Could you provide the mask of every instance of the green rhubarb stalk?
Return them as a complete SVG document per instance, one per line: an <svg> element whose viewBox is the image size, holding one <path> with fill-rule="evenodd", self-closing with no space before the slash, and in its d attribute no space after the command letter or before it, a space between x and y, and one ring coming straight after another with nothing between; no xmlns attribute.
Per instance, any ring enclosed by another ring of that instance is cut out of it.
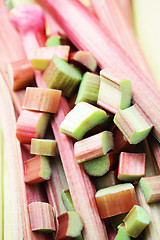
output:
<svg viewBox="0 0 160 240"><path fill-rule="evenodd" d="M76 104L81 101L88 102L88 103L96 105L97 104L99 89L100 83L100 79L99 75L93 73L87 72L83 75L83 76L78 92L78 94L75 103Z"/></svg>
<svg viewBox="0 0 160 240"><path fill-rule="evenodd" d="M99 124L104 121L107 117L107 116L106 112L88 103L84 102L79 102L65 117L60 126L60 130L61 132L70 136L73 137L78 140L82 139L86 132L93 128L95 126Z"/></svg>
<svg viewBox="0 0 160 240"><path fill-rule="evenodd" d="M103 176L101 177L97 177L93 179L96 189L97 190L104 188L106 188L117 184L118 180L117 182L117 170L113 170L107 173Z"/></svg>
<svg viewBox="0 0 160 240"><path fill-rule="evenodd" d="M123 227L124 227L124 230L132 237L137 238L140 234L147 226L151 221L151 217L150 216L141 206L135 205L134 206L126 216L123 220L124 224L124 225L122 224L120 228Z"/></svg>
<svg viewBox="0 0 160 240"><path fill-rule="evenodd" d="M114 122L117 126L122 132L130 144L136 144L140 142L146 138L150 132L153 126L149 120L147 118L142 111L138 106L139 105L134 104L134 105L124 110L119 110L115 116L114 118Z"/></svg>
<svg viewBox="0 0 160 240"><path fill-rule="evenodd" d="M54 46L65 45L66 43L66 38L63 37L59 35L55 36L52 36L47 39L46 44L47 47Z"/></svg>
<svg viewBox="0 0 160 240"><path fill-rule="evenodd" d="M43 74L43 78L47 86L50 88L62 90L62 94L65 96L69 97L73 95L77 89L82 77L81 73L79 69L71 65L62 59L55 55L53 58L50 62Z"/></svg>

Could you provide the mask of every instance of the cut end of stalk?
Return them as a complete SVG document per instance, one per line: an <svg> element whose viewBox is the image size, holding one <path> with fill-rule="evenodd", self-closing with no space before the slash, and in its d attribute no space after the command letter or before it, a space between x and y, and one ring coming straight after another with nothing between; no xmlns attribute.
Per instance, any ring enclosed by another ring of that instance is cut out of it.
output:
<svg viewBox="0 0 160 240"><path fill-rule="evenodd" d="M68 97L72 96L75 92L82 78L82 76L81 71L77 68L71 65L67 62L55 55L44 72L43 77L44 80L48 87L51 88L62 90L62 94Z"/></svg>
<svg viewBox="0 0 160 240"><path fill-rule="evenodd" d="M66 116L63 122L62 122L60 126L60 130L61 132L70 136L78 140L82 139L86 132L87 132L95 126L103 122L107 117L107 116L106 112L88 103L84 102L79 102Z"/></svg>
<svg viewBox="0 0 160 240"><path fill-rule="evenodd" d="M117 126L122 132L130 144L136 144L140 142L146 138L150 132L153 126L142 111L138 106L139 105L134 104L134 105L124 110L119 110L115 116L114 118L114 122Z"/></svg>

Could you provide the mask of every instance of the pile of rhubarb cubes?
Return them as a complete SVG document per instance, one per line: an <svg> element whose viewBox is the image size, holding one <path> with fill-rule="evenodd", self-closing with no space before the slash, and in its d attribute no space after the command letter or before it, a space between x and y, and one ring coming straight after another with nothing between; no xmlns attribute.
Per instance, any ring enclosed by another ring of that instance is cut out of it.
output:
<svg viewBox="0 0 160 240"><path fill-rule="evenodd" d="M50 239L63 240L69 239L100 240L151 239L158 240L160 235L159 225L160 215L160 144L160 98L157 84L144 57L136 38L131 21L131 6L127 0L125 12L121 1L100 1L92 0L88 1L70 0L38 0L17 7L15 1L0 1L0 19L1 24L0 35L0 103L0 137L1 141L0 148L0 239L7 240L11 239L38 240Z"/></svg>

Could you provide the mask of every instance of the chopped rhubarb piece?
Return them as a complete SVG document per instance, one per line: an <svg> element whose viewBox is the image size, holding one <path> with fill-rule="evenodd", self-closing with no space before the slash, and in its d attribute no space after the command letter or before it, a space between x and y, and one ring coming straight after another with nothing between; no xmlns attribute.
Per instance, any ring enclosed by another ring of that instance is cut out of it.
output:
<svg viewBox="0 0 160 240"><path fill-rule="evenodd" d="M70 47L68 46L53 46L51 47L45 47L37 48L33 49L32 54L31 52L30 60L34 68L34 69L42 71L44 71L47 67L52 59L54 55L56 55L60 58L65 59L63 60L68 61L68 57L70 49Z"/></svg>
<svg viewBox="0 0 160 240"><path fill-rule="evenodd" d="M124 136L122 132L120 131L118 127L115 127L113 131L113 135L114 139L115 151L114 149L115 153L117 153L118 154L123 151L124 152L132 152L135 146L134 144L130 144Z"/></svg>
<svg viewBox="0 0 160 240"><path fill-rule="evenodd" d="M50 204L43 202L32 202L34 203L30 203L28 206L30 218L31 226L32 231L40 231L51 232L56 230L55 227L53 211L53 209Z"/></svg>
<svg viewBox="0 0 160 240"><path fill-rule="evenodd" d="M146 240L153 239L159 240L160 232L159 224L157 224L157 220L159 223L160 217L160 207L159 202L150 204L147 204L144 197L143 193L138 185L136 188L137 197L141 207L143 207L150 216L152 220L146 229L144 229L143 234L143 239L148 239Z"/></svg>
<svg viewBox="0 0 160 240"><path fill-rule="evenodd" d="M98 190L95 196L99 212L101 218L107 218L113 216L130 211L133 206L138 203L134 187L132 184L128 183L123 183L125 184L120 184L106 188Z"/></svg>
<svg viewBox="0 0 160 240"><path fill-rule="evenodd" d="M74 211L75 210L71 196L69 189L65 190L64 189L62 193L61 194L62 200L68 212L69 211Z"/></svg>
<svg viewBox="0 0 160 240"><path fill-rule="evenodd" d="M61 91L59 90L52 89L48 89L32 87L27 87L26 90L23 106L22 108L24 109L38 111L52 113L56 113L58 109L60 99L61 95Z"/></svg>
<svg viewBox="0 0 160 240"><path fill-rule="evenodd" d="M55 140L49 139L38 139L32 138L31 141L31 146L30 153L33 154L47 156L55 156L56 142Z"/></svg>
<svg viewBox="0 0 160 240"><path fill-rule="evenodd" d="M155 175L157 176L146 177L142 177L139 182L139 185L144 195L146 202L147 203L151 203L155 202L160 201L160 175Z"/></svg>
<svg viewBox="0 0 160 240"><path fill-rule="evenodd" d="M147 226L151 221L151 217L150 216L141 206L135 205L126 216L123 221L124 221L124 225L122 224L120 228L123 227L124 227L124 230L132 237L137 238L139 235Z"/></svg>
<svg viewBox="0 0 160 240"><path fill-rule="evenodd" d="M83 76L78 92L78 94L75 103L76 104L81 101L88 102L88 103L96 105L97 103L98 96L100 83L100 79L99 75L93 73L87 72L83 75Z"/></svg>
<svg viewBox="0 0 160 240"><path fill-rule="evenodd" d="M85 51L76 51L78 52L74 52L70 54L70 60L74 62L80 63L81 65L85 67L89 70L93 72L97 69L97 62L93 55L89 52Z"/></svg>
<svg viewBox="0 0 160 240"><path fill-rule="evenodd" d="M33 111L23 110L18 119L16 126L16 135L18 140L22 143L30 144L31 142L31 138L43 138L45 134L50 117L50 115L49 113L37 112Z"/></svg>
<svg viewBox="0 0 160 240"><path fill-rule="evenodd" d="M82 76L80 71L78 68L74 67L62 59L55 55L44 72L43 74L43 78L46 84L49 88L52 88L62 90L63 95L67 96L68 97L72 96L73 94L76 90L81 80Z"/></svg>
<svg viewBox="0 0 160 240"><path fill-rule="evenodd" d="M113 136L111 132L107 131L104 131L102 132L87 138L81 140L76 142L74 145L74 151L76 159L77 162L80 163L88 161L105 155L109 151L114 149Z"/></svg>
<svg viewBox="0 0 160 240"><path fill-rule="evenodd" d="M118 175L118 179L121 181L125 181L127 182L134 181L138 180L145 175L145 153L133 153L121 152L120 156L119 157Z"/></svg>
<svg viewBox="0 0 160 240"><path fill-rule="evenodd" d="M62 122L60 126L60 130L61 132L70 136L78 140L82 139L86 132L87 132L95 126L99 124L104 121L107 117L107 116L106 112L88 103L84 102L79 102L65 117L64 121Z"/></svg>
<svg viewBox="0 0 160 240"><path fill-rule="evenodd" d="M78 213L74 211L67 211L67 212L59 216L58 217L58 223L59 221L58 230L56 236L56 240L62 240L71 239L79 236L80 235L83 228L83 224L80 217Z"/></svg>
<svg viewBox="0 0 160 240"><path fill-rule="evenodd" d="M115 116L114 118L114 122L117 126L122 132L130 144L136 144L140 142L146 138L150 132L153 126L149 120L138 106L139 105L135 104L134 105L124 110L119 110Z"/></svg>
<svg viewBox="0 0 160 240"><path fill-rule="evenodd" d="M20 60L13 62L12 61L9 65L8 63L8 67L7 67L10 80L12 82L13 90L16 91L24 88L32 83L34 79L34 73L32 65L28 59L22 59L24 60Z"/></svg>
<svg viewBox="0 0 160 240"><path fill-rule="evenodd" d="M113 170L105 174L105 175L101 177L97 177L93 179L96 189L97 190L104 188L106 188L117 184L118 183L117 176L117 169L115 170Z"/></svg>
<svg viewBox="0 0 160 240"><path fill-rule="evenodd" d="M118 76L119 75L114 72L112 74L111 70L106 77L100 76L100 87L99 91L97 104L109 111L113 113L115 113L120 109L125 109L131 105L132 93L131 84L129 80L125 77L122 76L124 75Z"/></svg>
<svg viewBox="0 0 160 240"><path fill-rule="evenodd" d="M64 37L59 35L55 35L57 36L52 36L47 39L46 44L47 47L54 46L65 45L67 41L66 37Z"/></svg>
<svg viewBox="0 0 160 240"><path fill-rule="evenodd" d="M83 162L82 165L85 171L88 175L98 177L102 176L108 172L109 171L117 167L117 160L116 156L114 152L110 152L101 157L97 158L94 159L86 162Z"/></svg>
<svg viewBox="0 0 160 240"><path fill-rule="evenodd" d="M47 157L43 156L36 156L36 157L29 159L24 162L25 166L25 182L29 184L33 184L42 182L46 180L50 179L51 174L51 170L49 160Z"/></svg>
<svg viewBox="0 0 160 240"><path fill-rule="evenodd" d="M115 240L130 240L131 239L129 234L125 231L123 227L120 227L118 230Z"/></svg>
<svg viewBox="0 0 160 240"><path fill-rule="evenodd" d="M160 174L160 145L159 141L152 136L148 139L150 149L151 151L152 157L154 160L154 166L155 164L158 171L157 175L158 174ZM152 175L154 175L153 173Z"/></svg>

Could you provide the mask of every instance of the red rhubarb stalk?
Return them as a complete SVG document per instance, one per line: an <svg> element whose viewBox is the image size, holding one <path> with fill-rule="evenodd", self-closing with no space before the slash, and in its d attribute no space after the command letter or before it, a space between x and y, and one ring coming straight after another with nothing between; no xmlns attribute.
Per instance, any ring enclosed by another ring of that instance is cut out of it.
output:
<svg viewBox="0 0 160 240"><path fill-rule="evenodd" d="M159 140L160 138L160 124L159 126L160 118L160 97L158 92L154 87L149 84L150 80L145 76L137 66L135 66L131 60L125 53L113 40L109 33L106 33L103 28L94 16L90 12L77 1L73 0L69 0L65 1L61 0L53 0L55 1L47 0L36 0L44 7L52 13L63 28L70 39L77 47L84 50L89 51L94 55L97 60L100 67L102 68L106 67L103 73L107 72L107 68L113 69L118 72L121 73L131 80L133 92L133 101L137 103L154 125L154 133Z"/></svg>

